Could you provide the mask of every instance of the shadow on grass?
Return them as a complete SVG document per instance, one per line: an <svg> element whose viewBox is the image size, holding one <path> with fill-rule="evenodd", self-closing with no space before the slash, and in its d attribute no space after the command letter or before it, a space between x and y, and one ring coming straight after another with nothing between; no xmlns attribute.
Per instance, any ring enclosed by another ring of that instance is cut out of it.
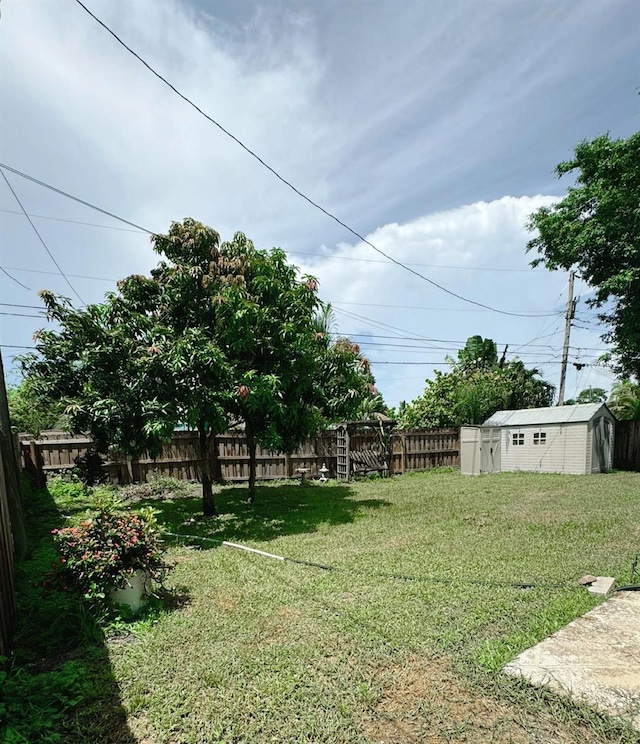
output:
<svg viewBox="0 0 640 744"><path fill-rule="evenodd" d="M10 673L0 687L0 711L4 706L4 714L0 722L0 740L15 742L41 741L79 744L88 742L116 744L134 744L137 740L127 726L125 713L110 663L103 633L78 598L58 590L43 588L42 583L56 557L51 530L64 524L64 520L48 490L34 491L25 484L28 528L31 556L17 565L17 627Z"/></svg>
<svg viewBox="0 0 640 744"><path fill-rule="evenodd" d="M223 487L215 494L219 517L203 517L201 497L192 496L161 500L148 499L139 503L158 510L158 520L169 532L206 536L215 540L244 541L268 541L282 536L314 532L321 525L337 525L351 523L368 511L387 506L391 503L383 499L355 499L353 490L345 485L320 486L283 483L257 487L255 504L247 504L247 488L239 486Z"/></svg>

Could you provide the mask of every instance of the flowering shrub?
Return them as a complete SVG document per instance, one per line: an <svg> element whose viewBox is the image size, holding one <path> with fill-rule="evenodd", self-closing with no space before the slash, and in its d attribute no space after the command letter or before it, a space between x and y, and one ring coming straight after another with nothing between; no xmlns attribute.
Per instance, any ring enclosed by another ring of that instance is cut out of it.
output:
<svg viewBox="0 0 640 744"><path fill-rule="evenodd" d="M129 514L102 508L95 516L84 521L80 525L52 531L60 559L55 572L63 584L78 589L87 599L104 599L112 588L125 588L128 581L138 569L145 570L154 581L161 582L166 574L167 568L163 558L163 550L158 527L151 510L138 514Z"/></svg>

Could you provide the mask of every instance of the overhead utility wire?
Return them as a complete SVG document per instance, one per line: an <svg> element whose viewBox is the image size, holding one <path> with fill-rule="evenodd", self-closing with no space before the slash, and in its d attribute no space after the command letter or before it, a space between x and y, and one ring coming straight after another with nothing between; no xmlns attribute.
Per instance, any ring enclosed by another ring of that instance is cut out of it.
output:
<svg viewBox="0 0 640 744"><path fill-rule="evenodd" d="M6 164L0 162L0 169L5 169L19 176L68 198L135 228L150 235L154 235L154 232L132 222L98 206L73 195L25 173ZM559 312L543 313L537 310L530 313L509 312L508 314L515 315L519 317L556 317ZM69 274L71 277L103 281L114 282L118 280L99 277L92 277L80 275L73 275ZM12 268L12 270L46 274L53 273L34 269ZM361 259L364 261L373 261L373 259ZM0 267L2 270L6 272L5 268ZM493 309L488 307L485 309Z"/></svg>
<svg viewBox="0 0 640 744"><path fill-rule="evenodd" d="M155 233L145 228L104 209L62 190L36 178L18 170L4 163L0 163L0 169L6 170L63 196L92 209L115 219L150 235L154 235Z"/></svg>
<svg viewBox="0 0 640 744"><path fill-rule="evenodd" d="M543 276L547 275L547 271L533 271L529 269L486 267L470 266L435 264L427 264L423 263L407 262L405 266L417 266L425 268L448 269L453 269L495 272L526 273L530 275ZM386 264L387 262L379 259L350 257L332 254L314 252L292 251L287 252L293 255L304 256L315 256L327 259L333 259L372 263L379 263Z"/></svg>
<svg viewBox="0 0 640 744"><path fill-rule="evenodd" d="M137 59L156 77L167 86L184 101L215 126L234 141L268 170L277 178L307 202L344 228L389 261L446 293L464 302L493 311L500 314L518 317L528 317L527 313L505 311L465 297L447 288L401 262L380 249L351 227L312 199L293 185L238 138L204 111L190 99L182 93L121 39L115 32L86 7L81 0L74 0L124 48Z"/></svg>
<svg viewBox="0 0 640 744"><path fill-rule="evenodd" d="M393 309L402 309L423 311L466 312L480 312L472 308L449 308L418 306L414 306L387 304L373 303L363 303L343 301L333 301L329 304L333 306L340 305L350 305L368 307L377 307ZM529 317L535 318L538 317L557 317L561 315L562 311L551 312L541 311L531 311Z"/></svg>
<svg viewBox="0 0 640 744"><path fill-rule="evenodd" d="M7 269L15 271L59 276L58 272L48 271L37 269L29 269L17 267L4 267ZM68 274L66 275L72 278L79 278L89 280L102 281L110 283L115 283L119 280L83 275Z"/></svg>
<svg viewBox="0 0 640 744"><path fill-rule="evenodd" d="M26 290L31 291L31 289L16 278L9 273L6 269L0 266L0 269L4 274Z"/></svg>
<svg viewBox="0 0 640 744"><path fill-rule="evenodd" d="M65 280L72 291L83 305L86 304L75 288L71 283L49 248L40 234L34 223L28 214L25 208L17 194L13 188L4 171L1 167L0 171L6 183L37 236L49 256L58 270L60 274Z"/></svg>
<svg viewBox="0 0 640 744"><path fill-rule="evenodd" d="M419 345L406 345L407 348L443 350L448 350L457 351L463 349L467 341L462 340L440 339L428 339L434 343L449 344L457 344L457 347L427 346L423 344ZM373 334L347 334L349 338L356 337L362 337L365 339L384 339L418 341L423 341L423 337L409 337L389 336ZM0 302L0 307L6 307L39 310L44 311L43 307L39 305ZM572 344L569 348L584 351L592 351L601 352L608 350L604 347L590 347L576 344ZM529 346L547 349L554 351L561 351L561 347L557 347L550 344L529 344ZM376 343L371 343L366 340L358 343L361 345L383 345L396 346L396 344ZM339 338L345 335L337 332L329 335ZM512 342L495 342L500 346L504 345ZM31 317L44 317L35 315Z"/></svg>
<svg viewBox="0 0 640 744"><path fill-rule="evenodd" d="M42 315L19 313L0 311L0 316L26 317L31 318L35 318L44 319L44 316Z"/></svg>
<svg viewBox="0 0 640 744"><path fill-rule="evenodd" d="M127 228L122 228L114 226L93 223L89 223L82 221L74 220L58 217L41 215L29 213L29 217L80 225L98 228L121 231L131 232L135 233L140 231L139 227L135 229ZM0 212L9 214L24 215L24 213L16 210L0 209ZM498 269L496 270L509 271L527 271L523 269ZM542 274L545 272L535 272Z"/></svg>

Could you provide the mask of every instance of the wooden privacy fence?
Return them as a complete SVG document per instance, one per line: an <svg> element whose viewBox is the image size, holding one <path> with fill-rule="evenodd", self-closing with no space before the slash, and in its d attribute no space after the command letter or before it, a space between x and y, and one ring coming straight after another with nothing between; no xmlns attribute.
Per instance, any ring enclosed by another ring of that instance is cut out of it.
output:
<svg viewBox="0 0 640 744"><path fill-rule="evenodd" d="M614 440L614 450L613 465L614 469L640 471L640 421L629 421L625 420L616 422Z"/></svg>
<svg viewBox="0 0 640 744"><path fill-rule="evenodd" d="M197 432L176 431L170 443L166 445L156 459L146 456L133 459L114 455L107 465L110 482L120 484L145 481L152 477L171 477L182 480L200 480L202 462L199 452ZM396 474L442 466L459 466L459 430L455 429L397 431L392 436L392 450L391 473ZM337 434L335 430L327 430L307 439L297 450L289 454L268 451L257 447L257 480L274 480L295 477L299 468L306 469L310 477L316 477L323 464L328 468L330 477L335 477L337 464ZM20 448L23 468L42 486L48 474L72 469L76 457L84 454L91 445L90 438L72 436L62 432L42 432L40 440L21 439ZM236 432L216 436L218 473L223 481L242 481L249 479L249 454L244 432ZM350 451L364 451L370 449L375 432L360 432L350 438ZM214 457L210 463L212 474L217 471Z"/></svg>
<svg viewBox="0 0 640 744"><path fill-rule="evenodd" d="M14 551L5 474L5 468L9 466L3 460L2 450L0 448L0 656L9 657L11 638L12 638L15 618L14 571Z"/></svg>

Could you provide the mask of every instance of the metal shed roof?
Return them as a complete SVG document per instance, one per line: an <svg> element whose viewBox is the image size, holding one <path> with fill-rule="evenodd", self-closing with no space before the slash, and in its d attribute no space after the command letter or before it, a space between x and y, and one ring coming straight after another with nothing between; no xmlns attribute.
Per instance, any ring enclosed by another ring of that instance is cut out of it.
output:
<svg viewBox="0 0 640 744"><path fill-rule="evenodd" d="M515 410L503 410L495 413L482 424L486 427L541 425L561 423L575 423L586 422L592 419L603 407L608 411L604 403L596 403L592 404L581 404L561 406Z"/></svg>

